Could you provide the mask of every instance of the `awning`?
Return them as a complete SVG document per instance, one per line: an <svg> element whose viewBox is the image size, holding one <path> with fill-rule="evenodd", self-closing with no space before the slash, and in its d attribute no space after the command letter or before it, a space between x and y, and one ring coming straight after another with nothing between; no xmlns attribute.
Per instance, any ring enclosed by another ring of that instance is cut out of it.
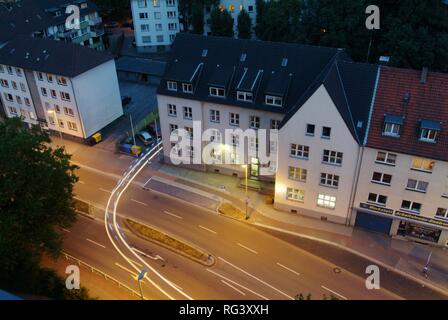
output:
<svg viewBox="0 0 448 320"><path fill-rule="evenodd" d="M421 120L421 129L426 129L438 131L441 131L441 124L439 121L429 120Z"/></svg>
<svg viewBox="0 0 448 320"><path fill-rule="evenodd" d="M385 121L386 123L390 123L394 124L403 125L404 121L404 117L399 115L392 115L386 114L385 117Z"/></svg>

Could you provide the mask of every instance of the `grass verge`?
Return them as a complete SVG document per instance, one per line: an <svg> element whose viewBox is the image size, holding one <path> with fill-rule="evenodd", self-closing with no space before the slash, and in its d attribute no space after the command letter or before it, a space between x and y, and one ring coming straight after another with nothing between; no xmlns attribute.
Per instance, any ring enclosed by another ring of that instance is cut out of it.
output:
<svg viewBox="0 0 448 320"><path fill-rule="evenodd" d="M146 240L154 242L189 258L202 264L209 266L214 263L213 259L209 259L209 254L206 253L169 235L153 228L130 219L125 219L125 223L132 232L138 236Z"/></svg>
<svg viewBox="0 0 448 320"><path fill-rule="evenodd" d="M246 216L245 213L231 204L229 203L222 203L218 208L218 212L223 215L236 219L241 220L246 220Z"/></svg>

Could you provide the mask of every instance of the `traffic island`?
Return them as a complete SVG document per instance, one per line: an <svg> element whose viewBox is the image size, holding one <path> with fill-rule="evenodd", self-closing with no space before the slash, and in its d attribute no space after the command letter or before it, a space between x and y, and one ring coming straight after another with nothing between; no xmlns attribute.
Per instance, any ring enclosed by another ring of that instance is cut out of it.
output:
<svg viewBox="0 0 448 320"><path fill-rule="evenodd" d="M135 221L131 219L124 219L126 225L130 231L139 237L145 240L150 241L191 259L208 267L214 265L215 261L214 257L210 254L181 240L174 238L174 237L154 228Z"/></svg>

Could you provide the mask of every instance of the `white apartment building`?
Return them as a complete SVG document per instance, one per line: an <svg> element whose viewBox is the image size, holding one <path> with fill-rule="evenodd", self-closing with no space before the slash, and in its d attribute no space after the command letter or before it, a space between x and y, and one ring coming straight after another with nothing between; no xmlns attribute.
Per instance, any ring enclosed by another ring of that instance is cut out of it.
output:
<svg viewBox="0 0 448 320"><path fill-rule="evenodd" d="M446 127L448 120L448 106L443 103L448 97L448 76L444 74L413 70L382 67L380 79L366 146L363 150L362 164L360 169L351 221L353 225L394 236L403 237L421 242L448 246L448 155Z"/></svg>
<svg viewBox="0 0 448 320"><path fill-rule="evenodd" d="M146 52L155 51L171 45L180 27L179 23L178 0L131 0L131 6L133 19L135 38L137 49L141 52Z"/></svg>
<svg viewBox="0 0 448 320"><path fill-rule="evenodd" d="M1 98L7 117L21 116L23 121L31 125L39 124L51 130L83 140L87 139L123 114L121 99L114 59L111 55L81 46L52 40L47 40L21 36L6 44L0 51L0 90Z"/></svg>
<svg viewBox="0 0 448 320"><path fill-rule="evenodd" d="M251 19L252 23L252 28L254 28L256 23L256 0L219 0L219 10L227 10L231 15L233 19L234 23L234 32L236 37L238 33L238 16L241 10L245 10L249 15ZM210 26L207 22L204 27L204 35L210 35L211 33ZM205 14L205 22L210 18L211 7L206 7Z"/></svg>

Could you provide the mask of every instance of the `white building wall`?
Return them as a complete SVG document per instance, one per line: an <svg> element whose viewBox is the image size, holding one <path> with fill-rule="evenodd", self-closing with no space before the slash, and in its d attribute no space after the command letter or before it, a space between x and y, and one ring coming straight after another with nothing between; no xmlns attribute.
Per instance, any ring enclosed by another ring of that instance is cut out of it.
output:
<svg viewBox="0 0 448 320"><path fill-rule="evenodd" d="M180 26L179 25L178 0L131 0L131 7L133 19L135 39L137 47L141 50L149 49L154 46L166 46L171 45L175 36L179 31ZM174 17L168 17L168 12L174 12ZM142 25L150 27L148 30L143 30ZM175 28L170 30L170 24L175 24ZM156 25L161 25L162 29L158 30ZM140 14L147 15L147 17L141 17ZM163 37L162 41L157 37Z"/></svg>
<svg viewBox="0 0 448 320"><path fill-rule="evenodd" d="M392 165L381 164L376 161L378 151L386 151L369 148L364 148L363 156L357 189L354 203L355 211L360 208L360 203L368 203L368 199L369 193L373 193L387 196L387 201L384 207L389 209L402 211L401 206L403 200L408 200L417 202L422 204L421 213L416 215L429 218L436 218L436 212L438 208L448 208L448 162L433 160L435 162L432 173L412 169L412 160L418 158L423 158L415 156L393 152L390 152L397 155L396 164ZM411 191L406 189L408 179L413 179L428 182L429 184L426 193ZM374 172L378 172L392 175L391 185L386 185L372 182L372 177ZM444 245L448 240L448 228L442 235L439 244ZM395 220L391 230L391 235L396 235L399 222L399 220ZM352 218L352 224L354 224L356 217L356 211ZM403 219L407 221L418 224L419 221ZM394 216L384 215L392 218ZM432 227L437 229L437 225Z"/></svg>
<svg viewBox="0 0 448 320"><path fill-rule="evenodd" d="M111 60L86 72L72 79L72 83L73 91L81 121L85 138L89 137L118 118L123 115L123 110L121 100L121 96L116 72L115 61Z"/></svg>
<svg viewBox="0 0 448 320"><path fill-rule="evenodd" d="M278 170L276 178L275 203L275 209L295 212L317 218L322 218L339 223L345 223L351 206L350 202L358 159L359 147L326 90L323 84L279 131L279 139ZM324 149L343 152L343 160L341 166L325 164L322 160ZM290 157L290 144L296 144L309 146L309 160ZM320 184L320 173L336 174L340 177L338 188L322 186ZM307 169L307 175L306 182L301 182L289 179L289 166ZM318 194L336 197L336 204L334 210L317 206ZM299 202L287 199L287 187L304 190L304 202ZM323 126L331 128L331 138L327 139L320 137ZM315 124L315 136L306 135L307 124Z"/></svg>
<svg viewBox="0 0 448 320"><path fill-rule="evenodd" d="M9 117L21 116L26 123L33 124L37 124L37 117L33 102L25 75L24 69L12 67L12 73L8 72L8 67L0 64L0 79L7 80L9 88L0 85L0 90L1 100L5 109L5 114ZM6 93L12 95L13 101L8 101L5 96ZM16 109L18 113L11 113L10 106ZM14 81L17 86L16 90L13 86ZM29 105L26 104L26 98L29 102Z"/></svg>

